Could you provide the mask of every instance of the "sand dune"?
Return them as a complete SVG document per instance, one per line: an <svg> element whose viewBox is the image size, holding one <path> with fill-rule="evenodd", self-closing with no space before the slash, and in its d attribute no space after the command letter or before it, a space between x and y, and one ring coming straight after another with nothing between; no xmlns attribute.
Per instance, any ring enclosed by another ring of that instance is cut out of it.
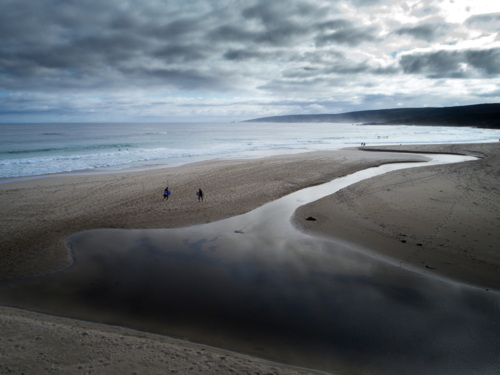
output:
<svg viewBox="0 0 500 375"><path fill-rule="evenodd" d="M0 307L0 358L0 373L25 374L151 374L267 374L284 375L319 374L320 372L286 366L231 352L161 336L123 328L50 316L14 309Z"/></svg>

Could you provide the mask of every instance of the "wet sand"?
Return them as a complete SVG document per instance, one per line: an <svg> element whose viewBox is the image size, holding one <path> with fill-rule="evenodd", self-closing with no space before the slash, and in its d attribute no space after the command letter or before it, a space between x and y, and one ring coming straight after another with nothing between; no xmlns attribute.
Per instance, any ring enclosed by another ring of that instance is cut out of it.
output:
<svg viewBox="0 0 500 375"><path fill-rule="evenodd" d="M376 255L386 255L402 266L430 274L447 277L465 283L489 289L500 290L500 143L485 144L437 145L367 148L371 150L393 150L458 153L479 157L479 160L461 163L396 171L351 185L335 194L301 207L296 211L293 221L297 227L309 234L327 236L350 243ZM315 217L317 221L305 221L308 216Z"/></svg>

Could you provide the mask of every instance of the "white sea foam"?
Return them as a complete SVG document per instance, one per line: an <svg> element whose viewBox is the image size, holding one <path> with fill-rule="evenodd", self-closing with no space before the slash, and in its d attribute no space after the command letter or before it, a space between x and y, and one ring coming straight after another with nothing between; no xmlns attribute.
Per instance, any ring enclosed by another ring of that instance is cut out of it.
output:
<svg viewBox="0 0 500 375"><path fill-rule="evenodd" d="M179 164L212 159L243 157L257 157L272 154L318 150L331 150L356 145L365 142L369 145L396 144L476 142L499 141L500 131L487 129L439 127L395 126L358 126L350 124L291 124L241 123L237 124L0 124L0 177L19 177L111 167L125 167L149 164Z"/></svg>

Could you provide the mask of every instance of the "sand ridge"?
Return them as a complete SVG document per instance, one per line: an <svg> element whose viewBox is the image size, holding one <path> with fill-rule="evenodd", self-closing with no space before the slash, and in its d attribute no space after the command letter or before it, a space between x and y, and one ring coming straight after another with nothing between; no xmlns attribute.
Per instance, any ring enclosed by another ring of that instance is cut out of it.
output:
<svg viewBox="0 0 500 375"><path fill-rule="evenodd" d="M330 236L362 247L377 254L383 254L395 259L403 267L415 267L424 272L487 288L500 289L500 189L498 184L500 177L500 143L482 144L391 146L375 148L380 151L395 150L456 153L475 156L481 159L463 163L433 166L396 171L351 185L335 194L296 209L293 221L298 228L314 235ZM308 216L316 217L318 221L305 221Z"/></svg>

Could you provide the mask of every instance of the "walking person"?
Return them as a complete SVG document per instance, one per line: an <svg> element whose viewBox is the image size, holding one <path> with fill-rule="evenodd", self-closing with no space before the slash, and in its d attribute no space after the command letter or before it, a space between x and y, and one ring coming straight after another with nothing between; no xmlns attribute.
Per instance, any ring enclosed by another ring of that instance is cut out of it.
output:
<svg viewBox="0 0 500 375"><path fill-rule="evenodd" d="M165 201L165 197L168 200L169 195L171 195L171 193L168 189L168 186L167 186L164 191L164 195L163 196Z"/></svg>
<svg viewBox="0 0 500 375"><path fill-rule="evenodd" d="M198 197L199 202L200 201L203 201L203 193L201 189L201 187L197 193Z"/></svg>

